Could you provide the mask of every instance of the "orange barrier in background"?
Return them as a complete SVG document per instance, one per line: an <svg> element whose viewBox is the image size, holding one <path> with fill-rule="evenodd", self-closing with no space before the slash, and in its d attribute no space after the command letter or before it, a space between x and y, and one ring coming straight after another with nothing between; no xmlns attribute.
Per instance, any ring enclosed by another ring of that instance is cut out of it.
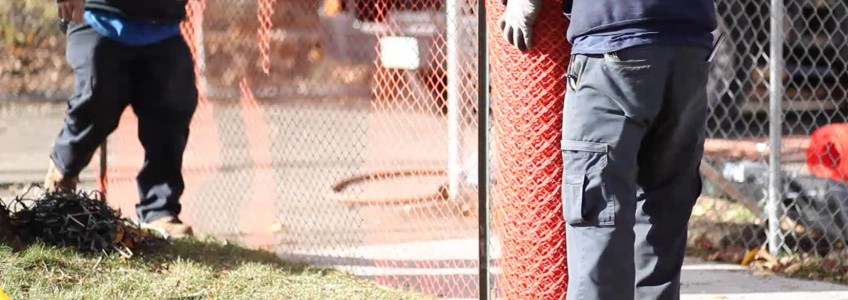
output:
<svg viewBox="0 0 848 300"><path fill-rule="evenodd" d="M811 137L809 148L807 148L807 163L808 167L813 174L820 177L830 178L836 180L845 181L848 177L848 158L842 156L848 154L848 124L832 124L817 129Z"/></svg>

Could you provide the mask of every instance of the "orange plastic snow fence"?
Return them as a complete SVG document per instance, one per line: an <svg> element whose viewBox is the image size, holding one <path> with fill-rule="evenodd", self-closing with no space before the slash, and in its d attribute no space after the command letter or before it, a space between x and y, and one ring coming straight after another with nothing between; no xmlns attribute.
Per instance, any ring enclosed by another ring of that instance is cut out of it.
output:
<svg viewBox="0 0 848 300"><path fill-rule="evenodd" d="M848 124L832 124L817 129L813 134L810 140L810 144L807 150L807 163L810 170L816 176L834 179L843 181L848 180L848 160L841 156L848 154Z"/></svg>
<svg viewBox="0 0 848 300"><path fill-rule="evenodd" d="M571 47L566 40L567 19L562 13L562 0L543 0L542 10L535 26L534 48L524 54L505 42L497 22L504 8L500 0L487 0L491 73L493 113L498 169L494 213L496 234L501 238L502 253L499 263L503 272L495 280L501 297L508 299L564 299L567 286L565 242L561 195L562 160L560 147L563 103L566 86L565 76Z"/></svg>

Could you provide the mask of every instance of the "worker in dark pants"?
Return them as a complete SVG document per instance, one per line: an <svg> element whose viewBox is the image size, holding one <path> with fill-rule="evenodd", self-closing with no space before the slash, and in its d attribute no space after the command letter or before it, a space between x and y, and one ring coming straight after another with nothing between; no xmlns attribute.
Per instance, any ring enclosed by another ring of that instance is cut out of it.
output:
<svg viewBox="0 0 848 300"><path fill-rule="evenodd" d="M49 170L44 185L49 191L62 190L75 191L80 171L88 165L97 147L116 129L123 111L130 105L138 118L138 137L145 150L145 159L137 180L141 202L136 206L139 220L144 227L156 230L170 237L180 237L192 234L192 229L178 218L181 208L179 199L184 189L182 173L182 158L189 134L189 125L197 104L197 96L193 63L189 48L180 33L179 22L185 18L185 1L171 0L136 1L132 0L65 0L58 3L60 17L68 21L66 58L75 75L75 92L70 99L63 126L52 151Z"/></svg>
<svg viewBox="0 0 848 300"><path fill-rule="evenodd" d="M569 281L567 299L581 300L680 299L680 277L687 236L687 225L693 207L702 190L699 166L702 157L707 113L706 84L716 19L713 0L566 0L565 10L571 21L566 38L572 43L572 56L567 75L567 95L565 99L562 150L563 164L563 197ZM501 21L507 40L521 49L532 47L532 27L542 0L509 0Z"/></svg>

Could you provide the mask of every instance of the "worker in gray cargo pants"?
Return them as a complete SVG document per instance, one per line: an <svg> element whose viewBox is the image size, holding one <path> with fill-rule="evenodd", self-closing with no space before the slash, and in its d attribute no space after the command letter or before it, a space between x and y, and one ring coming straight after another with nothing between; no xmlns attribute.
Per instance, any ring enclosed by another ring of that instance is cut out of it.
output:
<svg viewBox="0 0 848 300"><path fill-rule="evenodd" d="M569 299L675 299L679 297L680 274L686 242L688 221L694 204L701 191L701 180L698 167L702 156L707 109L705 94L708 50L697 47L669 46L639 46L600 56L576 55L568 74L570 85L565 102L562 149L564 165L563 180L563 197L569 271Z"/></svg>
<svg viewBox="0 0 848 300"><path fill-rule="evenodd" d="M701 191L699 166L703 153L707 112L706 85L710 58L714 44L711 32L717 27L713 0L566 0L564 11L571 21L567 36L572 45L572 56L567 72L567 90L564 107L563 139L561 144L564 167L562 189L569 279L566 299L581 300L680 299L680 276L687 238L687 226L693 206ZM542 0L508 0L500 24L506 39L522 51L532 48L532 28Z"/></svg>

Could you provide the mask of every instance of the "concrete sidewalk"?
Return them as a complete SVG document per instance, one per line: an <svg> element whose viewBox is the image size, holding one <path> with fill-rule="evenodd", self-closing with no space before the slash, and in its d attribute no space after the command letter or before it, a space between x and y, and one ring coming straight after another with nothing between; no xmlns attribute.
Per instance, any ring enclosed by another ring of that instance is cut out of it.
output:
<svg viewBox="0 0 848 300"><path fill-rule="evenodd" d="M691 259L684 267L682 279L682 300L712 300L716 299L743 300L824 299L848 299L848 287L829 283L786 278L778 275L758 276L754 275L746 268L742 266L699 262Z"/></svg>
<svg viewBox="0 0 848 300"><path fill-rule="evenodd" d="M456 280L476 281L477 240L473 239L454 239L456 240L428 241L367 246L324 252L330 259L319 263L349 272L365 278L384 278L403 277L405 286L434 286L433 282ZM708 262L694 258L687 258L683 267L682 284L682 299L687 300L741 300L848 299L848 286L834 284L818 281L812 281L788 278L777 275L755 275L745 266ZM477 292L471 287L459 292L445 284L444 290L431 291L440 294L453 296L453 299L471 299ZM497 240L493 240L490 252L492 259L498 259L501 255ZM502 271L496 267L490 269L494 278Z"/></svg>
<svg viewBox="0 0 848 300"><path fill-rule="evenodd" d="M48 166L48 156L54 139L58 134L61 127L65 104L56 102L54 103L30 103L19 105L8 103L0 103L0 196L4 199L13 195L7 189L11 184L25 184L41 182ZM80 175L83 181L88 184L94 180L94 176L90 169Z"/></svg>

